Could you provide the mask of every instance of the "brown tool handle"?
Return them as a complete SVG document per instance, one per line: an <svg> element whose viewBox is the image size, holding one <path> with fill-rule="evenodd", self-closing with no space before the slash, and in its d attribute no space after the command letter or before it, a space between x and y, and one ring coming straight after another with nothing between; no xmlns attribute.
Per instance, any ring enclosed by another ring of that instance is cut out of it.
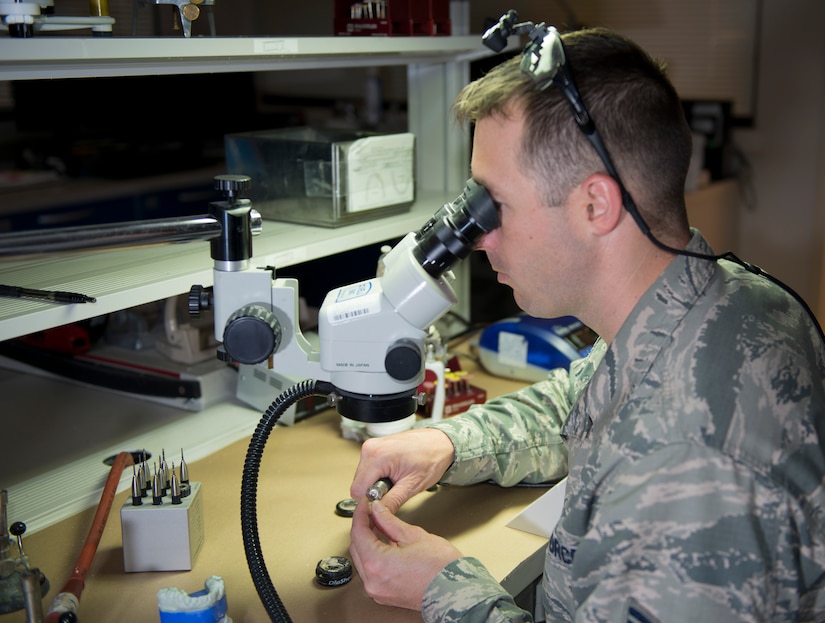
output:
<svg viewBox="0 0 825 623"><path fill-rule="evenodd" d="M86 577L90 569L104 530L117 490L121 475L125 467L133 464L133 458L131 452L121 452L116 457L110 469L89 533L72 572L60 592L55 598L51 608L45 619L45 623L60 623L62 619L65 613L74 611L84 589Z"/></svg>

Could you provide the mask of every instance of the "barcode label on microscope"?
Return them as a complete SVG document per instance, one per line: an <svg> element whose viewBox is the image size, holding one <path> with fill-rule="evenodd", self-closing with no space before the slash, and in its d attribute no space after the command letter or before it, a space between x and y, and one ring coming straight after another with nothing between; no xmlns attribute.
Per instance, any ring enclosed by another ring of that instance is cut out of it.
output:
<svg viewBox="0 0 825 623"><path fill-rule="evenodd" d="M362 308L360 309L348 310L334 314L332 318L332 322L339 322L347 320L364 315L371 314L370 309L366 308Z"/></svg>
<svg viewBox="0 0 825 623"><path fill-rule="evenodd" d="M340 288L336 292L331 292L328 296L329 303L325 302L324 306L327 307L327 317L330 324L345 322L361 317L381 312L381 305L380 300L381 288L377 286L374 280L370 280Z"/></svg>

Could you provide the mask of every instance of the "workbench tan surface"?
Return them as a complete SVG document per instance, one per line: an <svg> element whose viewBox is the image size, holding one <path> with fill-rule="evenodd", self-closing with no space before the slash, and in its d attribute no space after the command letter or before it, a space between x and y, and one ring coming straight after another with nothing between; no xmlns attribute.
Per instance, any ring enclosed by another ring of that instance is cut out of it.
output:
<svg viewBox="0 0 825 623"><path fill-rule="evenodd" d="M350 520L335 514L335 503L349 496L349 485L359 458L359 443L341 437L338 414L329 410L290 427L278 426L272 433L263 454L258 487L258 520L262 548L269 575L292 620L298 623L321 621L360 622L421 621L419 613L377 605L366 595L356 572L351 583L335 588L323 588L314 582L315 565L323 557L348 554ZM269 620L253 584L246 561L240 525L240 487L248 440L243 440L189 465L190 480L202 482L206 539L191 572L124 573L119 509L128 498L127 491L117 496L78 608L80 622L122 623L159 621L155 595L159 588L172 586L191 592L201 589L206 578L217 574L225 579L230 618L236 623L257 623ZM544 545L545 539L507 527L506 523L546 490L534 488L503 489L490 483L465 487L439 487L438 491L422 493L400 510L400 517L453 541L465 555L475 556L483 561L499 580ZM52 587L43 602L45 612L71 572L89 529L95 509L91 509L24 538L24 548L32 563L46 574ZM24 612L0 616L0 623L26 621ZM487 389L493 395L511 389L515 384L505 383Z"/></svg>

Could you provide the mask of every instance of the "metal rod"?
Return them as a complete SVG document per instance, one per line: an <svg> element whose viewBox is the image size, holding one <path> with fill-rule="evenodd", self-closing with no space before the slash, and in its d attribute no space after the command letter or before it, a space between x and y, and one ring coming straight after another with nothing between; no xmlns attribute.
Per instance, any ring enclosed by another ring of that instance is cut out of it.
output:
<svg viewBox="0 0 825 623"><path fill-rule="evenodd" d="M8 500L8 491L4 489L0 491L0 562L8 558L9 558L9 551L10 547L7 516Z"/></svg>
<svg viewBox="0 0 825 623"><path fill-rule="evenodd" d="M208 215L194 216L85 226L16 232L0 234L0 256L21 255L56 252L83 249L120 247L185 241L208 240L220 236L222 232L221 226L217 219Z"/></svg>
<svg viewBox="0 0 825 623"><path fill-rule="evenodd" d="M21 575L21 579L26 615L26 623L43 623L44 619L40 581L40 574L38 570L29 570Z"/></svg>

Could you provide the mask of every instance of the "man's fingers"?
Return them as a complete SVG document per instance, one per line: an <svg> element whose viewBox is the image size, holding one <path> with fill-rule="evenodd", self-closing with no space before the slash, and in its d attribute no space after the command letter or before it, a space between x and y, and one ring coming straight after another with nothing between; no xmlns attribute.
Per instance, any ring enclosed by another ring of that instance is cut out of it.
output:
<svg viewBox="0 0 825 623"><path fill-rule="evenodd" d="M370 504L370 515L376 528L382 533L391 541L400 544L404 544L409 541L408 532L413 527L408 524L397 517L391 511L382 501L375 501Z"/></svg>

